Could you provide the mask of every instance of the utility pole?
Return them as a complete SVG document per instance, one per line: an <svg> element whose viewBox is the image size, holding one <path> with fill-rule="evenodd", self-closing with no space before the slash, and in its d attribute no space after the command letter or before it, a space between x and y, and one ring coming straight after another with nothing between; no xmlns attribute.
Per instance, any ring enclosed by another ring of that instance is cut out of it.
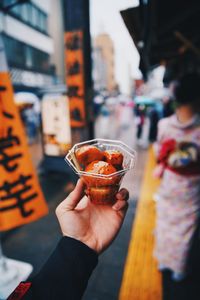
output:
<svg viewBox="0 0 200 300"><path fill-rule="evenodd" d="M65 43L66 78L66 82L70 107L70 117L72 133L72 142L74 143L93 138L93 124L92 99L93 88L91 70L92 70L91 63L91 47L90 30L89 7L89 0L63 0L65 36L64 35Z"/></svg>

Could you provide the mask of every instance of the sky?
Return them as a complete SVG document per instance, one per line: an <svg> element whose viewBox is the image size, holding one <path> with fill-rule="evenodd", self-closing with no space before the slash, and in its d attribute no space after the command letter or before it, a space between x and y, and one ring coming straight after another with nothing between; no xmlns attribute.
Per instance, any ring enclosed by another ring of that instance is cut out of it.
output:
<svg viewBox="0 0 200 300"><path fill-rule="evenodd" d="M138 68L139 62L139 55L135 46L131 38L120 14L120 10L132 7L137 6L139 2L138 0L90 0L90 10L91 32L92 38L101 33L108 33L112 39L114 44L115 50L115 72L116 80L119 84L120 88L123 93L129 93L130 89L130 78L140 78L141 74Z"/></svg>

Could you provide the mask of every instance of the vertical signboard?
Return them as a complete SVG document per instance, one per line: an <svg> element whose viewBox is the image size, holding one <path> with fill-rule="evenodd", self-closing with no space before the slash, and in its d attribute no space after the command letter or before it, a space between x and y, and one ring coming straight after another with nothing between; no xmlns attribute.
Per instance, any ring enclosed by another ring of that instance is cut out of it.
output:
<svg viewBox="0 0 200 300"><path fill-rule="evenodd" d="M90 129L90 124L91 113L88 112L91 111L91 103L90 103L92 91L91 66L91 47L90 40L89 7L89 0L63 0L65 34L64 38L65 42L65 51L66 73L66 82L68 93L70 108L70 121L72 129L72 136L74 141L74 134L79 132L81 136L86 138L90 136L92 138L89 133Z"/></svg>
<svg viewBox="0 0 200 300"><path fill-rule="evenodd" d="M13 97L13 92L7 68L2 39L0 35L0 231L7 230L35 220L45 215L48 211L38 180L37 176L33 167L22 123L16 106Z"/></svg>
<svg viewBox="0 0 200 300"><path fill-rule="evenodd" d="M67 31L65 34L65 44L66 74L66 81L68 93L70 108L70 123L72 128L83 127L86 125L85 101L85 92L84 73L84 69L83 46L83 31L79 30L80 31Z"/></svg>

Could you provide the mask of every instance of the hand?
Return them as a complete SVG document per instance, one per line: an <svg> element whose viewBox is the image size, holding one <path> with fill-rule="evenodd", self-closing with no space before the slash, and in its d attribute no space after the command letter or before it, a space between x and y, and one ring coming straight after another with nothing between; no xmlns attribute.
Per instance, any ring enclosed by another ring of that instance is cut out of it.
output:
<svg viewBox="0 0 200 300"><path fill-rule="evenodd" d="M165 168L163 164L159 164L154 168L153 173L154 174L152 174L154 178L158 179L162 178Z"/></svg>
<svg viewBox="0 0 200 300"><path fill-rule="evenodd" d="M108 247L114 239L119 231L124 219L128 206L127 200L129 196L127 189L122 189L117 193L116 197L117 201L113 206L101 205L96 205L90 202L90 200L84 195L84 191L85 187L83 181L79 180L75 188L63 202L56 208L56 213L63 235L79 240L98 253L100 253Z"/></svg>

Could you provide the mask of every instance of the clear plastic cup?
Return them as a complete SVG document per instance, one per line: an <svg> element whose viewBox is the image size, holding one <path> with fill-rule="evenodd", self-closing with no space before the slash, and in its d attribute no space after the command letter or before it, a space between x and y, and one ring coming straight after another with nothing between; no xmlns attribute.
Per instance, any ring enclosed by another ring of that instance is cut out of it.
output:
<svg viewBox="0 0 200 300"><path fill-rule="evenodd" d="M114 140L99 139L95 139L79 143L74 145L65 158L66 161L76 174L78 174L80 178L82 178L85 183L87 188L86 188L85 192L92 202L96 204L112 204L116 201L115 196L119 190L122 180L124 176L129 170L134 168L136 161L136 150L130 149L127 145L120 141ZM103 151L110 150L119 151L123 156L123 160L122 169L113 173L108 175L92 173L93 172L85 172L81 165L78 162L75 155L77 150L82 147L87 145L91 145L96 147L103 152Z"/></svg>

